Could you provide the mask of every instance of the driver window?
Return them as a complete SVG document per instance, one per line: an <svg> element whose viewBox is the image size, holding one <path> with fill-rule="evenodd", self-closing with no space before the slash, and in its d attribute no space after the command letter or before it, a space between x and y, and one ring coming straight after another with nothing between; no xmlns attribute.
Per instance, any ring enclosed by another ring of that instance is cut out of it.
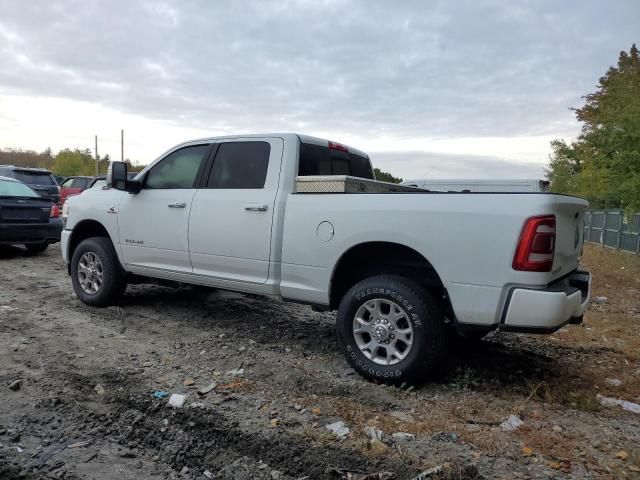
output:
<svg viewBox="0 0 640 480"><path fill-rule="evenodd" d="M182 148L170 154L153 167L150 170L146 177L144 188L149 189L190 189L195 188L194 185L198 171L201 165L210 149L210 145L199 145Z"/></svg>

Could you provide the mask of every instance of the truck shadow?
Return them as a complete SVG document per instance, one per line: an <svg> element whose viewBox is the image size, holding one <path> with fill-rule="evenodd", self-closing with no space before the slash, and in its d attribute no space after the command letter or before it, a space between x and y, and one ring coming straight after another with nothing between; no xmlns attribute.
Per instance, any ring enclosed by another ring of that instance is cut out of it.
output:
<svg viewBox="0 0 640 480"><path fill-rule="evenodd" d="M148 285L138 285L129 288L121 303L121 307L131 314L142 313L146 316L158 316L175 319L185 326L218 335L222 331L227 338L234 338L240 341L252 340L261 344L286 345L303 349L315 354L336 351L335 328L335 315L331 313L323 313L313 312L310 307L282 302L272 298L213 290L196 289L191 287L171 288Z"/></svg>

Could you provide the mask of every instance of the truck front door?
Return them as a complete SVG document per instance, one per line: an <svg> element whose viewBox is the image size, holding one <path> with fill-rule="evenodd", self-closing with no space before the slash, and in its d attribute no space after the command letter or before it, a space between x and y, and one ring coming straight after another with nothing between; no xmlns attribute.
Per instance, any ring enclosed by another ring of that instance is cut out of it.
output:
<svg viewBox="0 0 640 480"><path fill-rule="evenodd" d="M183 147L172 152L153 166L144 177L142 190L138 193L125 195L119 204L118 211L119 238L125 263L130 266L191 273L192 269L189 257L188 244L189 215L192 207L192 201L196 191L196 183L199 179L211 148L209 144Z"/></svg>

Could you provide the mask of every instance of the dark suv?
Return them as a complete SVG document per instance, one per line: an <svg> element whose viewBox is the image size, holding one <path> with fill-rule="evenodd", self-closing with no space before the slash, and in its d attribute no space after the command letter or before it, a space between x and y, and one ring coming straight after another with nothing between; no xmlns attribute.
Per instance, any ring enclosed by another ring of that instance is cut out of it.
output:
<svg viewBox="0 0 640 480"><path fill-rule="evenodd" d="M20 167L9 165L0 165L0 176L13 178L26 184L40 196L52 200L55 204L59 204L59 187L54 177L50 171L44 169L34 168Z"/></svg>

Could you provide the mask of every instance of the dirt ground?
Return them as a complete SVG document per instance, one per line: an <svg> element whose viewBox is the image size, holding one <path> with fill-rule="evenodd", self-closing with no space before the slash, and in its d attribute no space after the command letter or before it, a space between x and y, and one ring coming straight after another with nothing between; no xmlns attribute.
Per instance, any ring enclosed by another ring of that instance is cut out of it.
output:
<svg viewBox="0 0 640 480"><path fill-rule="evenodd" d="M238 294L144 285L130 286L121 306L104 309L89 308L76 299L57 245L34 257L15 247L0 252L0 478L133 479L170 478L271 479L409 479L434 466L436 470L423 478L475 479L510 478L640 478L640 414L601 405L596 394L640 403L640 257L587 246L583 263L594 272L594 295L608 298L591 307L583 325L567 327L551 336L530 336L501 333L474 345L459 346L452 353L451 373L441 381L413 389L373 385L357 376L336 350L333 313L314 313L307 307ZM189 394L185 406L176 410L151 394L157 391ZM344 420L350 432L338 439L325 425ZM505 432L500 425L513 414L524 422L517 429ZM372 440L364 430L367 425L382 430L382 440ZM195 391L214 382L218 385L203 397Z"/></svg>

